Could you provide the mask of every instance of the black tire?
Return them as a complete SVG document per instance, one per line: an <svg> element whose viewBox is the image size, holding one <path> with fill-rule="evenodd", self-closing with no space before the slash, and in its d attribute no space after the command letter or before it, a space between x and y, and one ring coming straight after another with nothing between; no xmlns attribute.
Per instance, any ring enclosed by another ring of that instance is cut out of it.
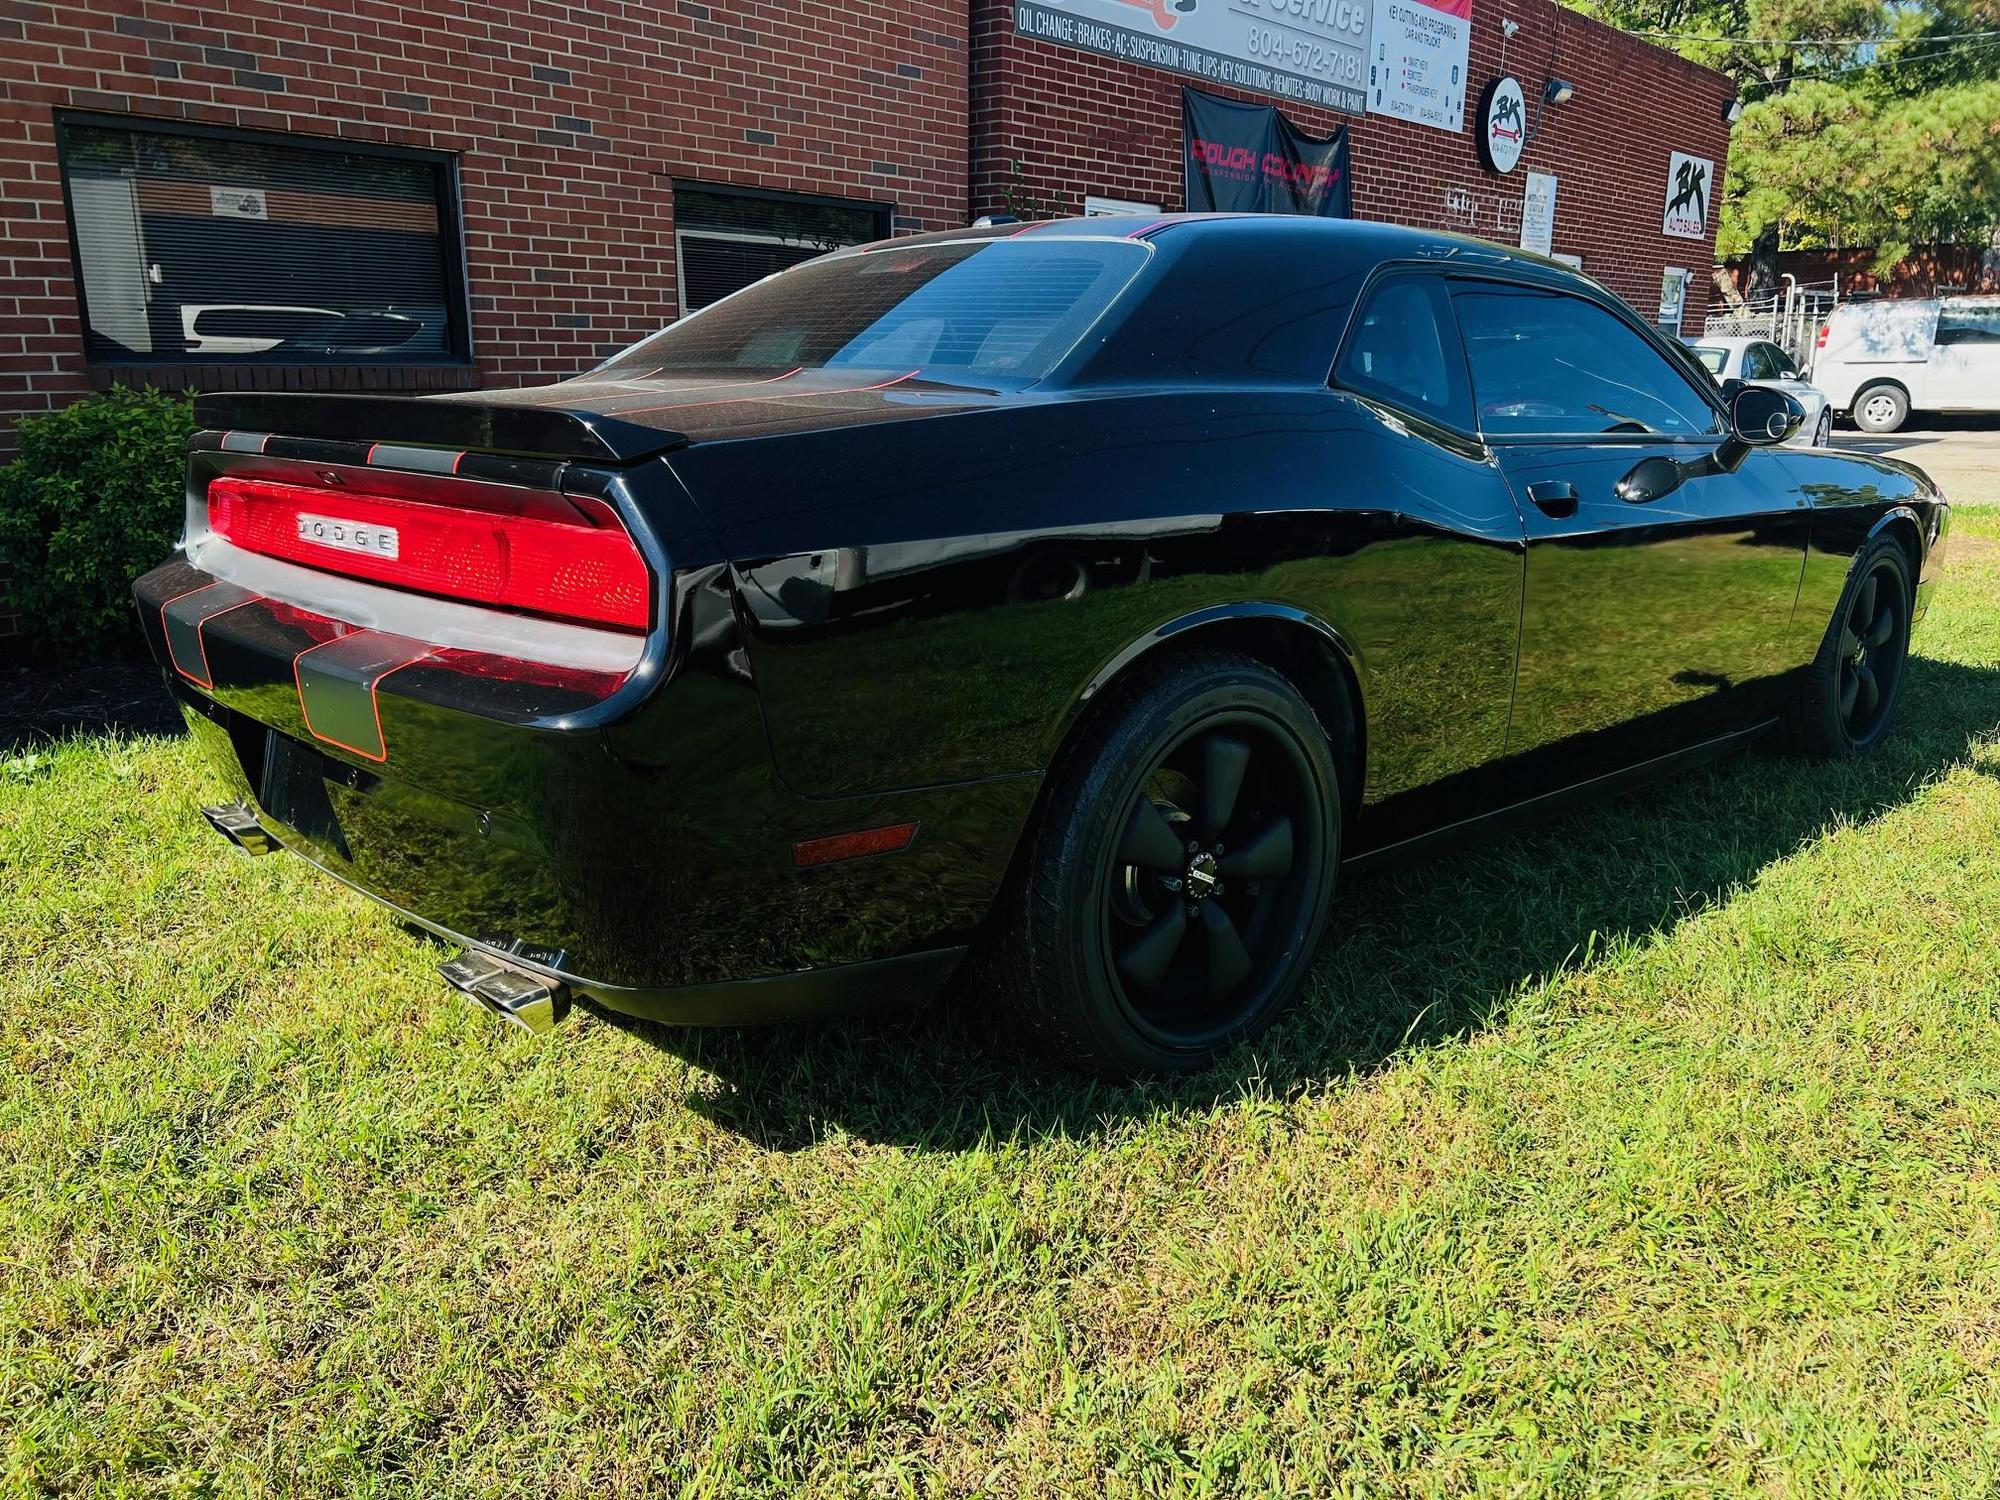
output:
<svg viewBox="0 0 2000 1500"><path fill-rule="evenodd" d="M1231 1045L1266 1029L1301 990L1326 923L1337 871L1341 835L1339 782L1327 732L1292 682L1260 661L1232 653L1204 651L1141 667L1095 707L1056 766L1041 815L1030 830L984 946L985 985L995 1020L1066 1064L1114 1079L1197 1070Z"/></svg>
<svg viewBox="0 0 2000 1500"><path fill-rule="evenodd" d="M1791 706L1787 725L1794 748L1817 759L1844 760L1866 756L1885 738L1891 726L1907 659L1913 594L1907 555L1895 539L1878 535L1858 557L1819 650Z"/></svg>
<svg viewBox="0 0 2000 1500"><path fill-rule="evenodd" d="M1830 408L1823 409L1816 425L1812 442L1813 446L1823 448L1830 446L1832 423L1832 413Z"/></svg>
<svg viewBox="0 0 2000 1500"><path fill-rule="evenodd" d="M1865 387L1854 399L1853 414L1857 427L1866 432L1880 434L1893 433L1902 427L1908 418L1910 409L1907 393L1896 385L1878 384Z"/></svg>

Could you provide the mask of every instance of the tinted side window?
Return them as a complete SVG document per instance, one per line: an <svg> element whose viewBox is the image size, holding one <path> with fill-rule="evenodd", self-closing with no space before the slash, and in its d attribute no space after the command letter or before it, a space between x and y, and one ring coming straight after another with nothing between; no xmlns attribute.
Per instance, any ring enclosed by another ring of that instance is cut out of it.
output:
<svg viewBox="0 0 2000 1500"><path fill-rule="evenodd" d="M1799 373L1798 366L1789 355L1780 347L1768 344L1763 346L1772 369L1773 378L1795 378Z"/></svg>
<svg viewBox="0 0 2000 1500"><path fill-rule="evenodd" d="M1745 349L1742 366L1742 377L1746 380L1766 380L1774 378L1776 373L1768 356L1766 345L1752 344Z"/></svg>
<svg viewBox="0 0 2000 1500"><path fill-rule="evenodd" d="M1600 306L1577 296L1465 281L1454 285L1452 294L1471 367L1473 390L1482 429L1490 435L1650 432L1677 436L1720 432L1720 419L1691 381L1636 331Z"/></svg>
<svg viewBox="0 0 2000 1500"><path fill-rule="evenodd" d="M1381 282L1367 298L1343 348L1334 376L1340 385L1460 428L1472 427L1470 390L1449 303L1442 283L1434 277L1403 275Z"/></svg>
<svg viewBox="0 0 2000 1500"><path fill-rule="evenodd" d="M1940 345L1959 343L2000 344L2000 305L1956 305L1946 302L1941 309L1935 341Z"/></svg>

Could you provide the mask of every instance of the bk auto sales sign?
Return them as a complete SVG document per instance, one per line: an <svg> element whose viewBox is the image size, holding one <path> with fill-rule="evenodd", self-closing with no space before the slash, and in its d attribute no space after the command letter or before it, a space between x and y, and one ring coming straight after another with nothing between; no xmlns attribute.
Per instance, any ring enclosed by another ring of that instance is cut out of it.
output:
<svg viewBox="0 0 2000 1500"><path fill-rule="evenodd" d="M1706 226L1715 188L1713 161L1676 151L1671 154L1667 180L1662 230L1665 235L1699 240L1706 238Z"/></svg>
<svg viewBox="0 0 2000 1500"><path fill-rule="evenodd" d="M1017 34L1095 52L1138 66L1159 68L1199 80L1347 113L1362 114L1367 105L1366 73L1373 0L1014 0Z"/></svg>

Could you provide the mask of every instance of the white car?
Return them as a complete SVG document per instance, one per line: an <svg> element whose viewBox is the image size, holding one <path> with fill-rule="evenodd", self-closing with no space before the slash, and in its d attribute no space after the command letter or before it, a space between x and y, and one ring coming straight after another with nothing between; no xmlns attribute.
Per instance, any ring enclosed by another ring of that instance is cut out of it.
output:
<svg viewBox="0 0 2000 1500"><path fill-rule="evenodd" d="M1898 431L1913 412L2000 412L2000 297L1988 295L1921 299L1865 299L1837 305L1820 331L1812 376L1839 410L1851 411L1857 426L1872 434Z"/></svg>
<svg viewBox="0 0 2000 1500"><path fill-rule="evenodd" d="M1826 395L1803 378L1796 363L1775 343L1756 337L1703 337L1692 345L1692 351L1719 383L1734 380L1779 389L1798 400L1807 413L1796 437L1790 440L1793 445L1824 447L1830 442L1833 408Z"/></svg>

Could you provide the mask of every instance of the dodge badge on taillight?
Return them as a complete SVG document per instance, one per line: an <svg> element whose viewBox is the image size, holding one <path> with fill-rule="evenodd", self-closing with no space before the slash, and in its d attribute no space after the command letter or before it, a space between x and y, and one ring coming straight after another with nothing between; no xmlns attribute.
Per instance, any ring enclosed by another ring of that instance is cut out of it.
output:
<svg viewBox="0 0 2000 1500"><path fill-rule="evenodd" d="M301 512L297 516L298 537L301 541L395 560L399 554L399 538L397 529L388 526L361 524L337 518Z"/></svg>

